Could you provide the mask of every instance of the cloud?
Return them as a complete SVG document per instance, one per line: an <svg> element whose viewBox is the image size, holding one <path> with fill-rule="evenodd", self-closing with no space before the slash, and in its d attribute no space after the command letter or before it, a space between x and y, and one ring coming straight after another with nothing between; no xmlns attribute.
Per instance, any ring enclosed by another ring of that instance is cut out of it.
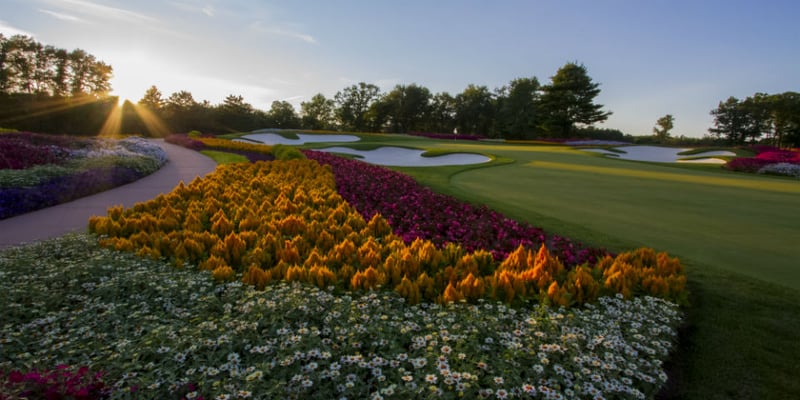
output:
<svg viewBox="0 0 800 400"><path fill-rule="evenodd" d="M308 96L304 95L294 95L296 96L292 96L281 99L280 101L294 102L294 101L302 99Z"/></svg>
<svg viewBox="0 0 800 400"><path fill-rule="evenodd" d="M286 29L279 27L264 27L262 21L257 21L250 25L250 28L255 31L268 34L282 36L300 40L310 44L318 44L317 40L313 36L291 30Z"/></svg>
<svg viewBox="0 0 800 400"><path fill-rule="evenodd" d="M0 32L8 36L19 35L23 35L32 37L34 36L32 33L19 29L7 24L5 21L0 20Z"/></svg>
<svg viewBox="0 0 800 400"><path fill-rule="evenodd" d="M217 10L215 8L212 4L207 4L203 6L197 4L189 3L181 1L170 1L169 4L181 10L192 13L200 13L204 14L209 17L213 17L217 14Z"/></svg>
<svg viewBox="0 0 800 400"><path fill-rule="evenodd" d="M87 0L50 0L49 3L54 6L76 13L87 15L104 19L112 19L130 22L157 22L157 19L146 15L125 9L98 4Z"/></svg>
<svg viewBox="0 0 800 400"><path fill-rule="evenodd" d="M54 11L43 9L39 9L40 12L44 13L61 20L72 22L78 22L82 23L87 21L73 15L63 13L59 13Z"/></svg>

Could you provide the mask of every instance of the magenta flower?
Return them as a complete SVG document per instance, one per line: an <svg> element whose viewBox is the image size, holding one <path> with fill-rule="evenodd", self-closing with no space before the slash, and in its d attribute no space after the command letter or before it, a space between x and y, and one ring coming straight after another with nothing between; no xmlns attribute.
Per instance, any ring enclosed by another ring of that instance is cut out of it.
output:
<svg viewBox="0 0 800 400"><path fill-rule="evenodd" d="M325 152L305 151L306 156L331 167L336 180L338 192L368 220L380 213L389 223L395 233L408 243L418 238L431 241L441 248L449 242L459 244L468 251L483 249L490 251L497 260L502 260L520 245L536 249L543 243L567 265L590 264L608 253L602 249L587 248L566 238L555 235L549 236L540 228L513 220L484 206L475 206L435 192L419 184L411 177L386 168L354 160L348 160Z"/></svg>

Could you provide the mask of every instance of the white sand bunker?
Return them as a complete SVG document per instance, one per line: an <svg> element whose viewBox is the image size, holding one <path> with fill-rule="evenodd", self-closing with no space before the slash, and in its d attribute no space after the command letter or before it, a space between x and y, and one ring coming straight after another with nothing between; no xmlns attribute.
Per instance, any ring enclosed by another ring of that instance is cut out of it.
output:
<svg viewBox="0 0 800 400"><path fill-rule="evenodd" d="M688 156L678 154L693 149L687 148L675 148L652 146L625 146L623 147L616 147L615 150L622 151L623 153L612 152L604 149L583 149L581 150L596 152L612 157L629 160L653 162L679 162L702 163L712 163L723 164L727 161L712 157L721 156L735 156L735 153L728 151L711 151L695 154Z"/></svg>
<svg viewBox="0 0 800 400"><path fill-rule="evenodd" d="M417 167L476 164L488 162L490 158L482 155L461 153L444 155L433 157L422 157L424 150L419 150L387 146L377 148L373 150L359 150L343 147L334 147L317 150L321 151L348 154L356 155L363 161L376 165Z"/></svg>
<svg viewBox="0 0 800 400"><path fill-rule="evenodd" d="M334 142L355 142L361 140L357 136L349 135L327 134L297 134L298 139L288 139L280 135L273 133L254 133L243 136L245 140L237 139L234 140L245 142L252 142L254 141L269 145L283 144L284 145L301 145L307 143Z"/></svg>

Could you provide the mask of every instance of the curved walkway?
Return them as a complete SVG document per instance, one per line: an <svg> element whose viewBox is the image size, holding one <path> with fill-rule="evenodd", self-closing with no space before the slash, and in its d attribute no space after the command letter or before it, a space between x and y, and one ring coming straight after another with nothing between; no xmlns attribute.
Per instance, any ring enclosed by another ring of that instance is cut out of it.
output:
<svg viewBox="0 0 800 400"><path fill-rule="evenodd" d="M169 162L153 174L125 185L66 203L5 219L0 221L0 249L60 236L66 233L83 230L87 228L89 218L94 215L106 215L108 207L119 205L131 208L135 203L146 201L156 197L160 194L169 192L182 181L187 184L196 177L202 177L216 168L216 162L198 152L158 140L156 141L167 153Z"/></svg>

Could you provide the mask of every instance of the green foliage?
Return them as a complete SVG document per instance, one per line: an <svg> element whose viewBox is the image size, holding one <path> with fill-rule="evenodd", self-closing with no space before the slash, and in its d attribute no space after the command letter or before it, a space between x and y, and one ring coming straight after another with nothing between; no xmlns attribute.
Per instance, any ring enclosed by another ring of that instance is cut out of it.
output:
<svg viewBox="0 0 800 400"><path fill-rule="evenodd" d="M80 49L69 51L40 43L32 37L21 35L6 37L0 34L0 94L34 94L43 96L60 98L68 96L73 97L93 96L104 97L111 89L110 80L112 76L112 67L99 60L94 56Z"/></svg>
<svg viewBox="0 0 800 400"><path fill-rule="evenodd" d="M338 107L336 113L338 119L343 128L362 132L367 131L369 126L368 113L372 104L380 98L380 89L375 85L361 82L357 85L353 85L338 92L335 96L335 101Z"/></svg>
<svg viewBox="0 0 800 400"><path fill-rule="evenodd" d="M306 159L305 155L298 149L292 146L284 145L280 144L272 145L272 153L276 160Z"/></svg>
<svg viewBox="0 0 800 400"><path fill-rule="evenodd" d="M331 129L336 126L335 115L335 102L331 99L327 99L323 94L319 93L310 99L310 101L301 103L301 111L302 117L301 124L304 129L321 130Z"/></svg>
<svg viewBox="0 0 800 400"><path fill-rule="evenodd" d="M666 141L670 136L670 132L674 126L674 118L671 114L667 114L656 121L656 125L653 129L656 138L662 141Z"/></svg>
<svg viewBox="0 0 800 400"><path fill-rule="evenodd" d="M432 97L430 92L427 88L414 84L409 85L398 85L390 92L381 98L379 102L384 104L386 112L389 116L389 125L390 132L402 133L418 131L422 129L424 121L428 114Z"/></svg>
<svg viewBox="0 0 800 400"><path fill-rule="evenodd" d="M235 163L245 162L249 162L248 157L241 155L223 151L207 150L202 150L201 153L213 159L216 163L221 165Z"/></svg>
<svg viewBox="0 0 800 400"><path fill-rule="evenodd" d="M47 165L38 165L30 168L18 170L14 169L0 169L0 188L12 188L33 187L50 180L56 178L70 174L72 169L62 166L49 164Z"/></svg>
<svg viewBox="0 0 800 400"><path fill-rule="evenodd" d="M274 101L268 114L273 127L282 129L289 128L300 128L300 120L297 116L293 107L288 101Z"/></svg>
<svg viewBox="0 0 800 400"><path fill-rule="evenodd" d="M109 169L115 166L129 168L137 171L144 175L152 173L158 170L161 166L158 161L150 157L140 156L114 156L93 157L70 162L69 165L77 170L101 169Z"/></svg>
<svg viewBox="0 0 800 400"><path fill-rule="evenodd" d="M713 137L724 140L729 144L743 144L747 142L754 143L763 138L763 142L779 147L795 147L800 146L800 94L796 92L787 92L773 95L758 93L743 100L730 96L726 101L719 103L718 107L710 112L714 119L714 126L708 130Z"/></svg>
<svg viewBox="0 0 800 400"><path fill-rule="evenodd" d="M485 135L491 131L495 116L495 109L493 97L491 93L486 86L477 86L470 83L464 91L455 97L456 122L459 133Z"/></svg>
<svg viewBox="0 0 800 400"><path fill-rule="evenodd" d="M501 137L508 139L533 139L539 128L543 114L539 107L541 87L537 77L513 79L508 86L501 89L497 99L497 107L496 128Z"/></svg>
<svg viewBox="0 0 800 400"><path fill-rule="evenodd" d="M594 104L594 99L600 93L599 84L594 82L588 75L587 69L583 64L567 63L559 69L551 79L551 83L543 87L544 92L541 98L541 106L547 114L543 126L550 136L561 137L569 137L576 123L589 125L606 120L611 112L600 111L604 105Z"/></svg>

